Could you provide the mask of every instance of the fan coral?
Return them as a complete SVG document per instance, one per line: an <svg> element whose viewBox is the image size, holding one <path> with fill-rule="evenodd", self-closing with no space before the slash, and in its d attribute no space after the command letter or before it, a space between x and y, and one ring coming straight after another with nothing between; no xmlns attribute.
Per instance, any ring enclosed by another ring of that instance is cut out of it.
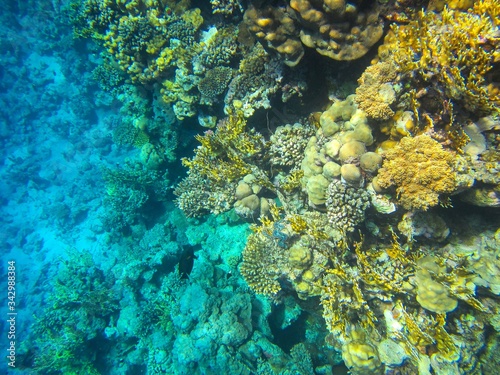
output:
<svg viewBox="0 0 500 375"><path fill-rule="evenodd" d="M385 188L395 185L399 203L408 210L425 210L438 204L440 194L452 193L456 186L456 173L454 169L455 154L449 151L444 150L440 144L427 135L422 135L415 137L404 137L397 146L387 151L382 167L378 172L378 184Z"/></svg>

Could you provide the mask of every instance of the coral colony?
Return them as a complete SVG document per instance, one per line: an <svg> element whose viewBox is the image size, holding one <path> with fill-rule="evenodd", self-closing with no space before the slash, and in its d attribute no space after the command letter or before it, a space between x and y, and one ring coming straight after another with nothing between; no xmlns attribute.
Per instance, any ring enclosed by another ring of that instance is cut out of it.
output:
<svg viewBox="0 0 500 375"><path fill-rule="evenodd" d="M96 54L87 75L93 83L101 115L108 130L113 150L125 150L119 162L99 165L102 195L100 249L66 256L51 281L55 286L36 315L29 337L17 353L17 366L41 374L292 374L302 375L350 373L354 375L381 374L498 374L500 342L500 2L493 0L448 1L240 0L183 1L163 0L74 0L64 9L76 41L87 45Z"/></svg>

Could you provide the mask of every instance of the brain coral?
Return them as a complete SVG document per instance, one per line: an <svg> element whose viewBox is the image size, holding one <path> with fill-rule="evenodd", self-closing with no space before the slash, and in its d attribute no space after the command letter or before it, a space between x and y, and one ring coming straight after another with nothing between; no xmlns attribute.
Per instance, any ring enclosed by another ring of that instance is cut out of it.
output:
<svg viewBox="0 0 500 375"><path fill-rule="evenodd" d="M404 137L397 146L387 152L382 167L378 173L378 183L385 188L395 185L399 203L405 208L411 210L425 210L438 204L439 195L453 192L456 186L456 173L454 169L455 154L449 151L444 150L440 144L427 135L422 135L415 137Z"/></svg>

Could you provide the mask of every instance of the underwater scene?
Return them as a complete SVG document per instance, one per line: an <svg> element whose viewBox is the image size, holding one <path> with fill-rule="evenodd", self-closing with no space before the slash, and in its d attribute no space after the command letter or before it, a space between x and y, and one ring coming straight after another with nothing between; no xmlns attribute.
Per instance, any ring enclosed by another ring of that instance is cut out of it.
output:
<svg viewBox="0 0 500 375"><path fill-rule="evenodd" d="M0 188L2 317L0 321L2 357L0 373L17 375L347 375L499 375L500 369L500 1L494 0L3 0L0 15Z"/></svg>

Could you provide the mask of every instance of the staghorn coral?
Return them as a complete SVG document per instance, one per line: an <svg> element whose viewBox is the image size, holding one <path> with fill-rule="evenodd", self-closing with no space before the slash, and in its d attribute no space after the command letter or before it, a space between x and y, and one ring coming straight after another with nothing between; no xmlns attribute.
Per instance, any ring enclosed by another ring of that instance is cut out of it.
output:
<svg viewBox="0 0 500 375"><path fill-rule="evenodd" d="M328 185L326 205L330 224L345 233L354 231L355 227L363 221L365 217L365 211L370 205L369 195L364 189L351 187L338 180L334 180Z"/></svg>
<svg viewBox="0 0 500 375"><path fill-rule="evenodd" d="M468 11L452 10L445 7L440 14L430 11L418 13L416 19L405 25L393 25L392 30L386 37L384 44L379 49L379 55L383 61L393 61L404 78L420 90L418 101L432 113L437 110L432 108L432 103L424 102L429 93L437 94L441 102L449 100L471 113L486 113L497 112L500 101L498 90L494 90L493 76L489 74L499 58L500 45L498 41L497 30L500 18L500 8L497 2L490 0L476 1L473 8Z"/></svg>
<svg viewBox="0 0 500 375"><path fill-rule="evenodd" d="M415 137L404 137L397 146L387 151L382 167L378 172L377 183L384 188L395 186L398 202L405 208L409 210L425 210L438 204L440 195L453 193L457 185L456 180L456 172L454 168L456 157L454 153L444 150L440 144L427 135L422 135Z"/></svg>
<svg viewBox="0 0 500 375"><path fill-rule="evenodd" d="M396 75L395 65L389 62L380 62L367 68L358 81L359 85L356 89L356 95L355 100L359 108L366 112L369 117L376 120L388 120L395 114L391 106L396 100L396 94L392 82L396 81L397 73Z"/></svg>

